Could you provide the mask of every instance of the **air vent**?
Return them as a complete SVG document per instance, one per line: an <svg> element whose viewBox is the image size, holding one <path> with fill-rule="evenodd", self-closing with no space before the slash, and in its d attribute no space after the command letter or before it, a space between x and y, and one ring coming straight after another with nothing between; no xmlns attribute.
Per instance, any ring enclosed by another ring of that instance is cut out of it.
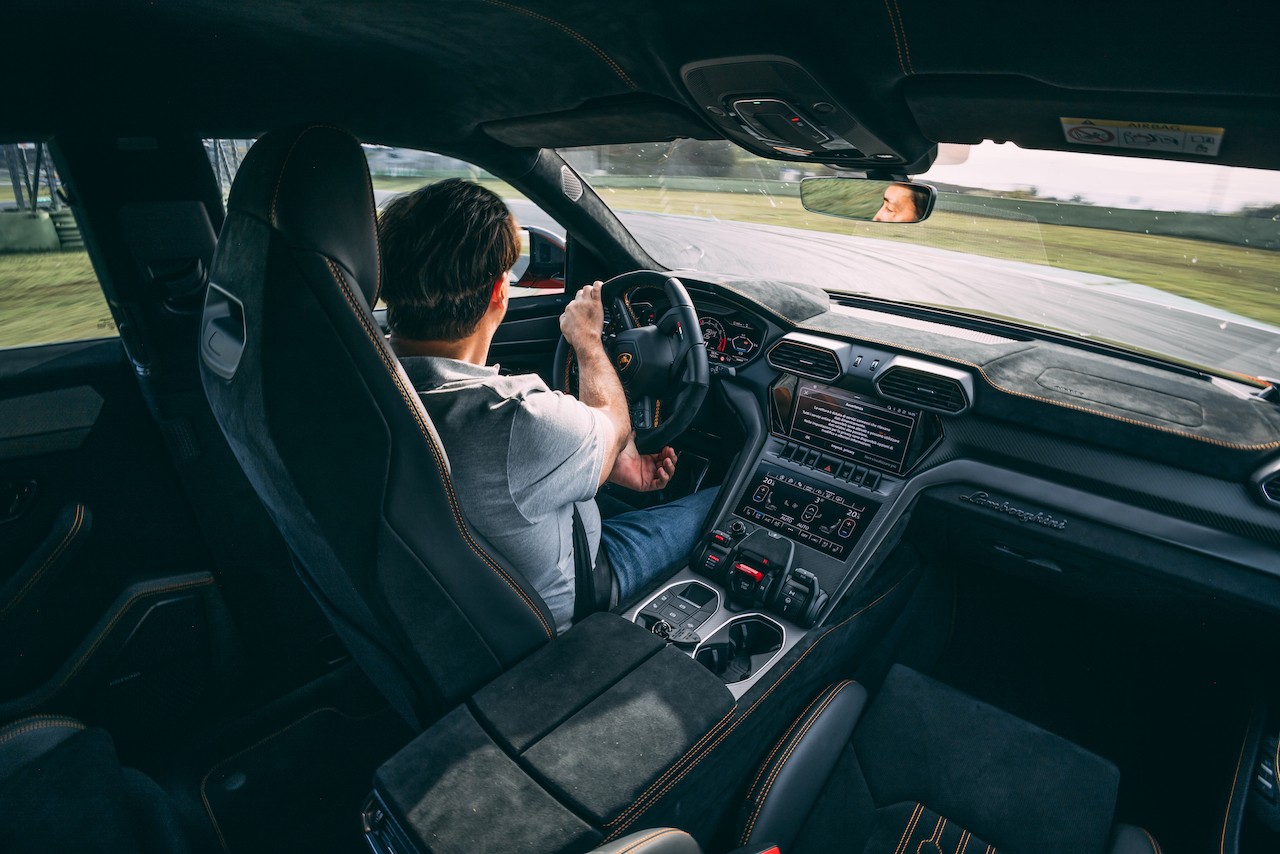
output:
<svg viewBox="0 0 1280 854"><path fill-rule="evenodd" d="M571 201L577 202L583 196L583 186L580 180L570 167L566 166L562 166L560 171L561 185L564 195Z"/></svg>
<svg viewBox="0 0 1280 854"><path fill-rule="evenodd" d="M1264 497L1273 504L1280 505L1280 475L1275 475L1261 482L1259 486Z"/></svg>
<svg viewBox="0 0 1280 854"><path fill-rule="evenodd" d="M783 340L770 350L767 357L769 364L779 370L799 375L827 381L833 381L841 376L842 372L837 356L831 351L790 340Z"/></svg>
<svg viewBox="0 0 1280 854"><path fill-rule="evenodd" d="M876 381L877 389L883 397L912 404L919 407L955 414L967 409L969 402L963 387L957 380L920 370L894 366Z"/></svg>

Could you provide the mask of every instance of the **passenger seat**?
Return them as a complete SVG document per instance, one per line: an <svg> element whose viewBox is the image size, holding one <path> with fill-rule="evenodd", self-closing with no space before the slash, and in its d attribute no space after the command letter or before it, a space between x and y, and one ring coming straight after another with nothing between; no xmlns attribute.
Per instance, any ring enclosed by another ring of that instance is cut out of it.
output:
<svg viewBox="0 0 1280 854"><path fill-rule="evenodd" d="M816 697L774 746L753 778L738 823L737 854L843 852L854 854L1162 854L1159 844L1143 829L1113 822L1120 773L1113 764L1069 742L898 664L891 671L868 709L866 689L849 680L830 687ZM658 828L632 834L597 850L593 854L702 854L695 840L672 828Z"/></svg>
<svg viewBox="0 0 1280 854"><path fill-rule="evenodd" d="M895 665L868 708L866 689L852 681L833 685L817 697L774 746L752 781L739 821L739 845L777 844L784 854L843 851L865 854L953 854L1020 854L1160 854L1159 844L1143 829L1113 823L1120 772L1113 764L1069 742L903 666Z"/></svg>

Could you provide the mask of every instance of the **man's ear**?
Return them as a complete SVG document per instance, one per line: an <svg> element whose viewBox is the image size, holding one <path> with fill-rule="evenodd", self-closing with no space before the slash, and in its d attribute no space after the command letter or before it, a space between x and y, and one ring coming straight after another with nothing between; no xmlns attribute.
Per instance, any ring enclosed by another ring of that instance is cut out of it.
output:
<svg viewBox="0 0 1280 854"><path fill-rule="evenodd" d="M494 305L505 305L508 298L508 286L510 278L509 272L504 272L494 283L490 301Z"/></svg>

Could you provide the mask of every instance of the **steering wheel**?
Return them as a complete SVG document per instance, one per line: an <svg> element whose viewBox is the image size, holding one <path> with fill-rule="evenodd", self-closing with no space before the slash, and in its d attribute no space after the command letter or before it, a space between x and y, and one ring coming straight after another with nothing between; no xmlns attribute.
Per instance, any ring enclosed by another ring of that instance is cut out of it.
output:
<svg viewBox="0 0 1280 854"><path fill-rule="evenodd" d="M644 270L622 274L604 283L601 294L603 305L620 331L603 342L625 392L638 451L645 454L658 451L683 432L693 420L709 389L709 366L697 312L682 282L664 273ZM627 301L628 291L642 284L660 284L664 289L671 307L651 326L639 326ZM558 343L553 372L554 387L576 395L576 359L572 348L562 334Z"/></svg>

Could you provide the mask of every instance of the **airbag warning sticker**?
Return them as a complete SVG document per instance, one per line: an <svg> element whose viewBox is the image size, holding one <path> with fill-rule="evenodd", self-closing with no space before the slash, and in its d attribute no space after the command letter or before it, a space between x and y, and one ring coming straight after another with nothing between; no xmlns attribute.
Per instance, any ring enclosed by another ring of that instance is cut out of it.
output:
<svg viewBox="0 0 1280 854"><path fill-rule="evenodd" d="M1223 128L1158 123L1074 118L1061 117L1060 121L1067 141L1074 144L1190 154L1212 157L1217 156L1224 132Z"/></svg>

